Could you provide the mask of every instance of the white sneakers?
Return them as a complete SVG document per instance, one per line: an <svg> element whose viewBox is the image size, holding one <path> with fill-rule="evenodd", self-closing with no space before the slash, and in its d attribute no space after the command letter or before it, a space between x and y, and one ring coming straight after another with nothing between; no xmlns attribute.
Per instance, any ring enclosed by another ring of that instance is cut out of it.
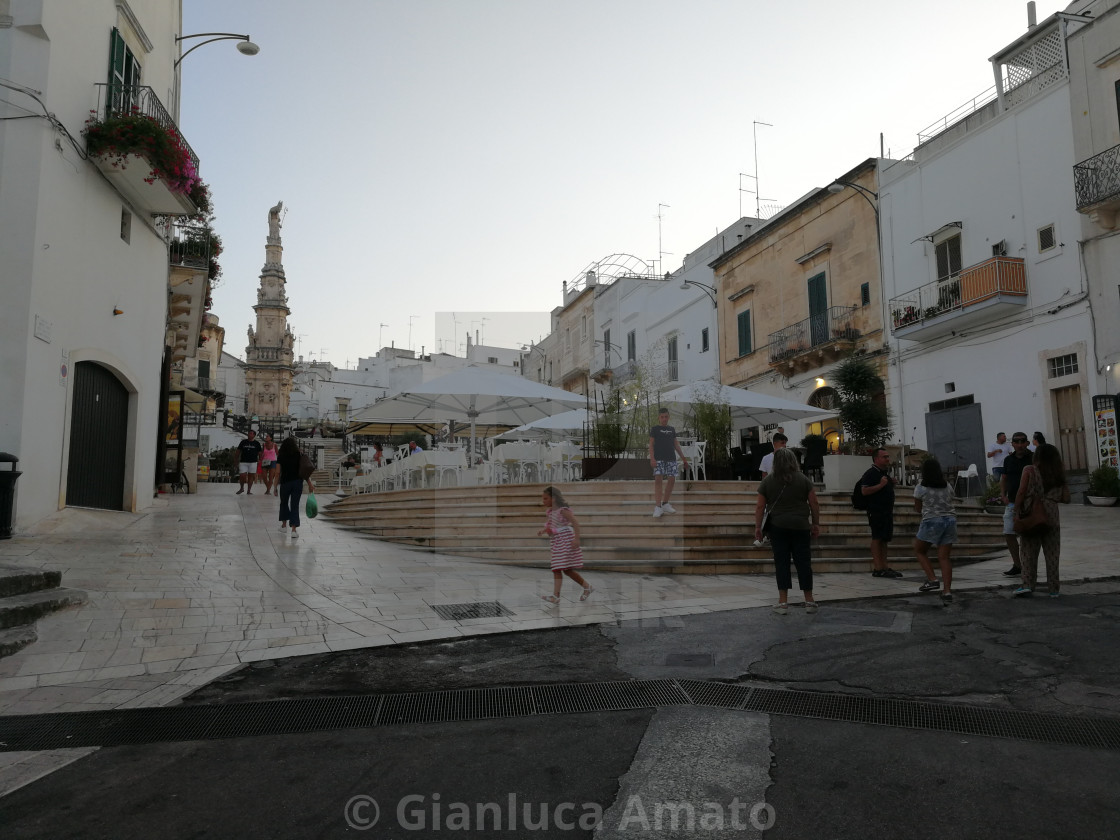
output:
<svg viewBox="0 0 1120 840"><path fill-rule="evenodd" d="M663 513L672 514L677 512L675 508L667 502L662 504L661 509Z"/></svg>
<svg viewBox="0 0 1120 840"><path fill-rule="evenodd" d="M655 506L652 514L653 518L660 518L663 513L663 508L660 506Z"/></svg>

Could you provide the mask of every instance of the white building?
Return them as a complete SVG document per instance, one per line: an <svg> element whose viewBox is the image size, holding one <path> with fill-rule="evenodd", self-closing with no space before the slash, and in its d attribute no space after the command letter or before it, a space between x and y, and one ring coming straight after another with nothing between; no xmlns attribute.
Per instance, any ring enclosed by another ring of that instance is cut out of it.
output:
<svg viewBox="0 0 1120 840"><path fill-rule="evenodd" d="M991 58L997 85L987 104L956 113L923 133L912 158L882 169L880 184L885 317L892 334L891 389L895 425L907 443L932 451L946 467L975 465L986 473L985 447L1000 432L1041 431L1062 450L1067 469L1085 470L1092 433L1090 396L1102 386L1093 364L1097 354L1089 296L1079 252L1080 219L1072 201L1074 148L1070 117L1071 96L1064 45L1070 22L1059 13L1036 26Z"/></svg>
<svg viewBox="0 0 1120 840"><path fill-rule="evenodd" d="M0 329L0 449L18 455L23 474L17 486L15 527L24 529L66 505L138 511L150 505L157 478L157 453L163 429L161 383L167 379L171 361L194 353L187 336L198 338L207 284L199 281L191 293L170 289L167 229L153 217L196 213L195 203L158 179L148 185L146 160L134 156L125 170L88 156L82 131L93 110L98 120L137 108L167 131L175 130L178 45L181 10L180 0L150 0L132 5L125 0L14 0L0 33L0 254L3 288ZM175 297L175 318L185 331L166 345L169 297Z"/></svg>

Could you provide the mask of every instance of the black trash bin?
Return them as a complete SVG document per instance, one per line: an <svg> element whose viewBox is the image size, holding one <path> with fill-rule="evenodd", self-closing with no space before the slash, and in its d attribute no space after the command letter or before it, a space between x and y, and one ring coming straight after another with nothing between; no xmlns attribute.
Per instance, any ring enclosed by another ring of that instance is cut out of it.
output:
<svg viewBox="0 0 1120 840"><path fill-rule="evenodd" d="M16 481L22 473L15 468L19 458L8 453L0 452L0 464L5 463L11 464L8 470L0 470L0 539L7 539L11 538L13 531L15 488Z"/></svg>

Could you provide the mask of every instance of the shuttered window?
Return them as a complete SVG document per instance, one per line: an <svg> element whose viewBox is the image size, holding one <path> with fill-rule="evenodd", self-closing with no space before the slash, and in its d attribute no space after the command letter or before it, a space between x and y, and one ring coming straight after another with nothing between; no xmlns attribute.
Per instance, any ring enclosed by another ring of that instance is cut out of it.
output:
<svg viewBox="0 0 1120 840"><path fill-rule="evenodd" d="M752 352L750 313L749 309L739 313L737 317L738 339L738 356L744 356Z"/></svg>

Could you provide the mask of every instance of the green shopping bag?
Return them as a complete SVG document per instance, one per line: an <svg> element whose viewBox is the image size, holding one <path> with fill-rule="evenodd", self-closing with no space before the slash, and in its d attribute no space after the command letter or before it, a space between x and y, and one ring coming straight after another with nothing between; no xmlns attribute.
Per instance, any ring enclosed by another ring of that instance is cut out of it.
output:
<svg viewBox="0 0 1120 840"><path fill-rule="evenodd" d="M314 493L310 493L306 499L305 512L306 516L312 519L316 517L318 513L318 505Z"/></svg>

